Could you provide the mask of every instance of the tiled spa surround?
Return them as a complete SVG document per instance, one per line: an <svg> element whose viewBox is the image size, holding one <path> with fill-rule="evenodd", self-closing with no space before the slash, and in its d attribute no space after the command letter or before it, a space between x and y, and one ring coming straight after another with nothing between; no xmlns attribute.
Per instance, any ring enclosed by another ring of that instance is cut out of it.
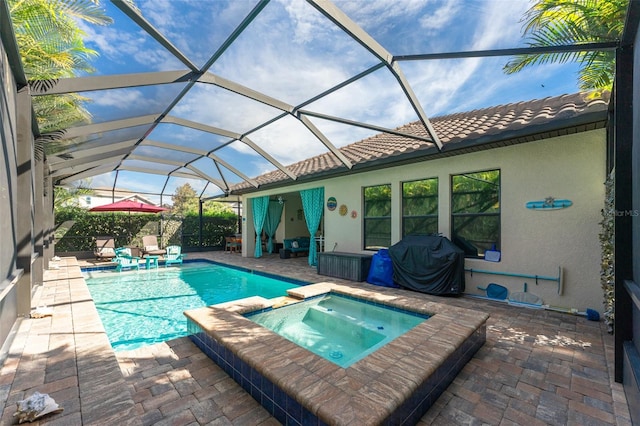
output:
<svg viewBox="0 0 640 426"><path fill-rule="evenodd" d="M415 424L428 409L485 341L485 325L488 315L465 309L416 299L406 296L393 296L355 287L322 283L296 289L297 296L309 297L329 290L359 298L422 313L432 314L431 318L348 368L344 369L300 347L245 318L241 314L265 308L274 303L261 298L253 298L186 312L193 341L283 424L335 424L340 425Z"/></svg>

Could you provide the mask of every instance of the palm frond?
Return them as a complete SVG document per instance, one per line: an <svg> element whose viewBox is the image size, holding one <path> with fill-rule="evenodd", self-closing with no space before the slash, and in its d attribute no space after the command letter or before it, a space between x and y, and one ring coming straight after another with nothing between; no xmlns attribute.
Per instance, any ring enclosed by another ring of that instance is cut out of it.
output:
<svg viewBox="0 0 640 426"><path fill-rule="evenodd" d="M33 91L40 92L45 92L51 89L57 84L59 79L53 79L33 80L29 81L29 85Z"/></svg>
<svg viewBox="0 0 640 426"><path fill-rule="evenodd" d="M65 13L74 18L79 19L97 25L107 25L113 23L112 19L104 13L104 9L100 7L100 2L93 0L60 0L66 7L64 10Z"/></svg>
<svg viewBox="0 0 640 426"><path fill-rule="evenodd" d="M54 131L54 132L43 134L36 138L34 142L34 156L37 161L43 161L47 152L47 145L51 144L56 143L61 140L66 132L64 131Z"/></svg>
<svg viewBox="0 0 640 426"><path fill-rule="evenodd" d="M624 18L629 0L538 0L523 16L523 34L529 47L543 47L567 45L576 45L592 42L612 41L620 38L624 27ZM579 81L582 90L610 88L614 77L614 69L613 62L615 57L607 52L566 52L568 53L522 55L513 57L502 68L506 74L516 73L528 67L542 64L575 62L580 64Z"/></svg>
<svg viewBox="0 0 640 426"><path fill-rule="evenodd" d="M78 25L78 20L98 25L106 25L112 22L100 5L100 0L8 0L12 20L25 72L33 88L39 90L48 90L58 79L74 77L80 73L91 73L95 71L91 64L98 52L86 47L83 39L85 35ZM33 105L37 121L43 133L63 129L81 122L90 122L91 116L83 105L89 100L74 93L52 97L42 96L34 98Z"/></svg>
<svg viewBox="0 0 640 426"><path fill-rule="evenodd" d="M579 73L579 87L583 90L589 90L593 89L608 90L612 87L613 81L613 77L615 74L615 56L610 52L599 52L600 54L594 55L588 59L588 66L582 67ZM607 55L603 53L609 53Z"/></svg>
<svg viewBox="0 0 640 426"><path fill-rule="evenodd" d="M33 105L34 109L41 131L45 133L57 130L61 130L78 124L91 122L91 116L83 104L89 100L77 94L63 94L59 95L39 96L34 98Z"/></svg>

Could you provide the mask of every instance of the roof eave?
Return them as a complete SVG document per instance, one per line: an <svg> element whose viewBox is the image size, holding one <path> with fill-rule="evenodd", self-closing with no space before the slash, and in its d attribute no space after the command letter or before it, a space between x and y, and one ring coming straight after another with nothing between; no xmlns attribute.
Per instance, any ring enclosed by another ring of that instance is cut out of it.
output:
<svg viewBox="0 0 640 426"><path fill-rule="evenodd" d="M434 147L430 147L364 162L354 164L352 168L338 167L306 175L300 175L296 181L284 180L263 184L256 188L245 188L230 191L230 195L244 195L271 189L277 189L297 184L312 182L347 175L431 160L525 143L571 134L605 128L608 117L607 108L596 111L583 113L577 116L552 121L539 124L530 124L520 129L503 132L497 135L487 135L446 143L441 151Z"/></svg>

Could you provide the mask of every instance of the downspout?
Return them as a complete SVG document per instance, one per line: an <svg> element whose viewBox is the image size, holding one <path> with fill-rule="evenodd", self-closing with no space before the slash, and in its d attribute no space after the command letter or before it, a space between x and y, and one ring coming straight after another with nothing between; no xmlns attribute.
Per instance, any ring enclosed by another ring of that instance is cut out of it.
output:
<svg viewBox="0 0 640 426"><path fill-rule="evenodd" d="M203 251L203 230L202 232L203 224L203 203L202 199L199 199L199 241L198 245L199 247L199 251Z"/></svg>
<svg viewBox="0 0 640 426"><path fill-rule="evenodd" d="M237 202L237 233L242 233L242 226L241 207L241 199L242 198L238 197Z"/></svg>

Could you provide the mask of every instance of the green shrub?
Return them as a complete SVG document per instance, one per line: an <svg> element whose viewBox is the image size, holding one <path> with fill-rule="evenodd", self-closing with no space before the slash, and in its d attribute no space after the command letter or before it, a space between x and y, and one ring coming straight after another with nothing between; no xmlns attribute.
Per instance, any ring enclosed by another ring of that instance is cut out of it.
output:
<svg viewBox="0 0 640 426"><path fill-rule="evenodd" d="M214 248L223 246L224 236L236 233L238 220L236 215L227 213L210 216L203 216L202 227L202 246L199 245L199 227L200 221L198 216L175 217L170 215L147 214L119 212L99 213L90 212L85 209L77 207L66 207L57 209L55 221L56 252L92 251L95 245L95 236L114 236L116 246L142 246L142 237L146 235L160 235L162 240L161 245L166 246L172 244L181 245L183 250L203 248Z"/></svg>

